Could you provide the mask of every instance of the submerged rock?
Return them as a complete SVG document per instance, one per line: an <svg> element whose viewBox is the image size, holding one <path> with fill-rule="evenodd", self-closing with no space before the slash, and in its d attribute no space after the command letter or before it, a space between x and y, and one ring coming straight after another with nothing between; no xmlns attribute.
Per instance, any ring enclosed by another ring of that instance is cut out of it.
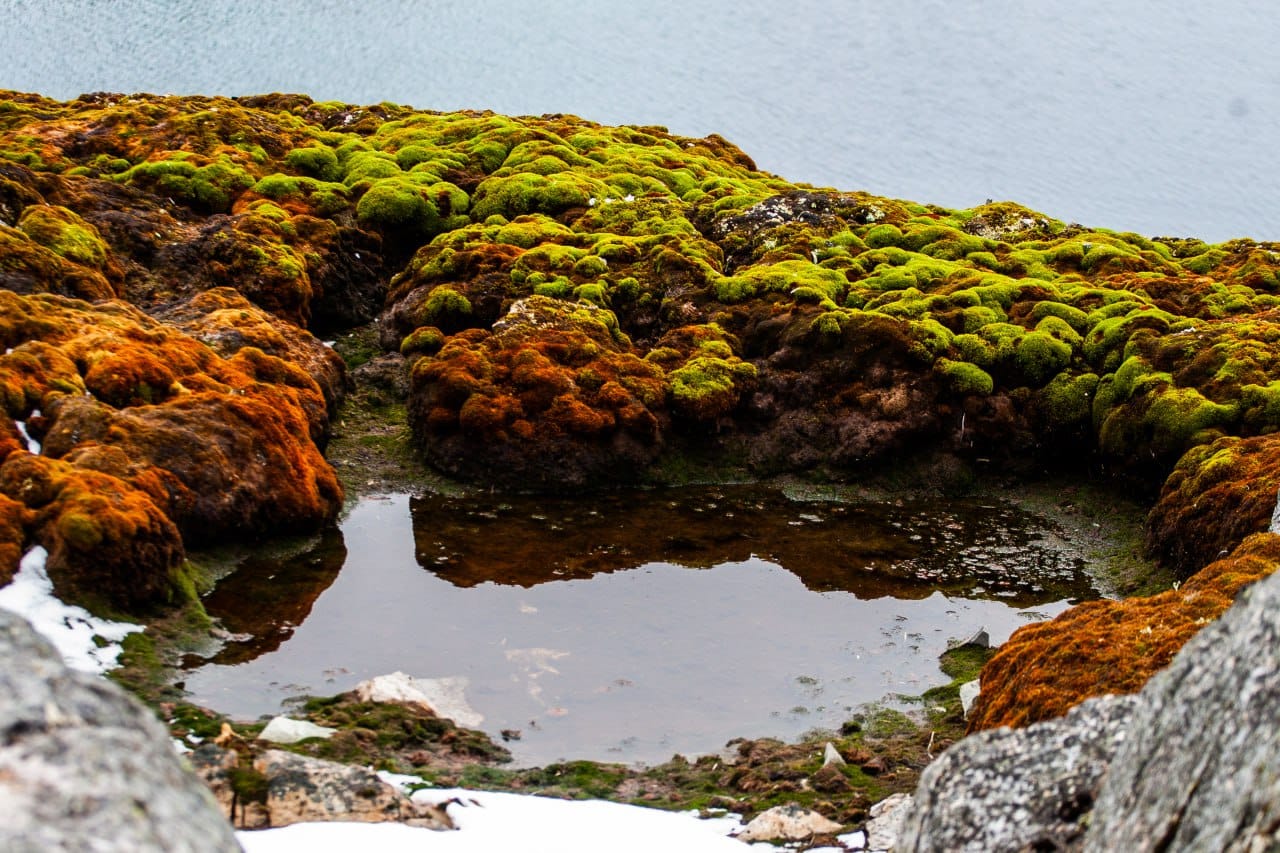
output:
<svg viewBox="0 0 1280 853"><path fill-rule="evenodd" d="M0 848L17 853L44 853L51 850L88 850L125 853L145 851L238 851L239 846L208 791L175 754L167 733L151 712L106 679L68 670L55 650L18 617L0 609L0 797Z"/></svg>

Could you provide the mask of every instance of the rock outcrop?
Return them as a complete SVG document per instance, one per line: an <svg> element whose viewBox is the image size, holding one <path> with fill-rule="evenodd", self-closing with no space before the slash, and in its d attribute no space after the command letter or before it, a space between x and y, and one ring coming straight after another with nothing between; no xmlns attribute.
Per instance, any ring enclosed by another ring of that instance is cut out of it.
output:
<svg viewBox="0 0 1280 853"><path fill-rule="evenodd" d="M1272 849L1280 842L1280 742L1275 731L1280 698L1280 577L1269 577L1246 590L1228 612L1185 645L1167 669L1154 676L1136 697L1101 697L1084 703L1065 717L1015 731L997 730L968 737L939 758L923 775L898 850L1013 851L1031 849L1156 851L1169 850L1246 851Z"/></svg>
<svg viewBox="0 0 1280 853"><path fill-rule="evenodd" d="M1150 597L1086 602L1071 609L1053 620L1019 629L997 652L982 670L979 694L968 717L970 732L1002 726L1022 726L1059 716L1087 697L1139 691L1151 676L1168 665L1186 641L1229 608L1241 588L1280 569L1280 536L1264 533L1250 537L1226 557L1212 563L1177 588Z"/></svg>
<svg viewBox="0 0 1280 853"><path fill-rule="evenodd" d="M368 370L388 390L408 384L407 413L420 457L445 472L496 487L548 491L686 478L701 468L747 476L816 469L850 479L926 456L1013 473L1067 464L1123 476L1159 498L1148 524L1149 545L1188 578L1266 525L1280 415L1280 245L1241 239L1218 244L1088 229L1003 201L960 211L860 193L810 189L764 172L723 137L686 138L656 127L608 127L567 115L515 118L479 112L433 113L390 104L360 107L277 94L233 99L96 93L63 103L29 93L0 92L0 493L23 509L0 503L0 577L29 540L50 550L50 575L72 595L85 589L92 549L104 551L102 602L123 611L158 607L183 594L182 548L204 539L315 529L333 520L343 496L322 452L347 379L337 357L314 338L378 317L381 349L402 355ZM1112 687L1089 673L1116 662L1091 655L1057 667L1051 692L1070 701L1030 713L1028 722ZM1192 632L1168 631L1117 689L1133 689ZM1149 604L1141 617L1186 626L1182 607L1173 598ZM1072 626L1034 633L1041 651L1053 651ZM983 694L998 698L1008 667L987 672ZM51 462L32 462L19 422Z"/></svg>
<svg viewBox="0 0 1280 853"><path fill-rule="evenodd" d="M68 670L55 650L18 617L0 609L0 848L15 853L92 850L110 853L238 851L240 847L205 786L181 763L165 730L148 710L105 679Z"/></svg>

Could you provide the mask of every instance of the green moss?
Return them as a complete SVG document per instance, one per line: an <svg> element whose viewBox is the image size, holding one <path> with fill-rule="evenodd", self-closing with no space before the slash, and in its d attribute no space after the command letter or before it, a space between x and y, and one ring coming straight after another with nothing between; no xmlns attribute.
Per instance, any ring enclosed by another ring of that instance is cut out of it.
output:
<svg viewBox="0 0 1280 853"><path fill-rule="evenodd" d="M996 361L996 348L989 342L978 335L967 333L955 336L953 344L963 360L984 368L994 365Z"/></svg>
<svg viewBox="0 0 1280 853"><path fill-rule="evenodd" d="M1036 326L1036 331L1046 334L1070 346L1073 352L1081 350L1083 346L1083 338L1067 321L1057 316L1050 315L1043 318Z"/></svg>
<svg viewBox="0 0 1280 853"><path fill-rule="evenodd" d="M418 327L401 341L400 352L405 355L419 353L431 355L437 352L442 348L445 341L445 335L435 326Z"/></svg>
<svg viewBox="0 0 1280 853"><path fill-rule="evenodd" d="M228 212L234 199L243 191L253 186L256 180L245 168L224 156L202 165L187 152L169 152L169 158L147 161L139 164L118 176L120 180L132 183L140 183L154 188L157 193L196 208L215 213Z"/></svg>
<svg viewBox="0 0 1280 853"><path fill-rule="evenodd" d="M80 551L90 551L98 546L102 542L104 535L100 525L90 516L77 513L65 512L57 517L57 523L58 533L67 544Z"/></svg>
<svg viewBox="0 0 1280 853"><path fill-rule="evenodd" d="M100 270L106 266L109 256L109 250L95 227L67 208L44 205L30 205L24 209L18 223L18 228L34 241L69 261Z"/></svg>
<svg viewBox="0 0 1280 853"><path fill-rule="evenodd" d="M904 242L904 236L901 230L892 224L880 224L870 228L862 235L862 239L869 248L880 248L888 246L901 246Z"/></svg>
<svg viewBox="0 0 1280 853"><path fill-rule="evenodd" d="M422 309L420 316L422 326L450 327L465 323L472 313L471 302L459 292L448 286L437 286L430 293Z"/></svg>
<svg viewBox="0 0 1280 853"><path fill-rule="evenodd" d="M305 175L327 182L337 181L342 173L337 154L330 148L322 146L312 146L303 148L292 149L285 156L285 161L289 166Z"/></svg>
<svg viewBox="0 0 1280 853"><path fill-rule="evenodd" d="M1100 380L1096 374L1090 373L1074 376L1064 372L1057 375L1040 391L1039 398L1050 424L1055 428L1073 427L1089 423L1094 400Z"/></svg>
<svg viewBox="0 0 1280 853"><path fill-rule="evenodd" d="M1091 326L1088 314L1076 307L1059 302L1045 300L1036 303L1031 312L1031 319L1037 323L1048 317L1056 317L1066 322L1076 333L1083 335L1087 333Z"/></svg>
<svg viewBox="0 0 1280 853"><path fill-rule="evenodd" d="M1014 360L1021 373L1032 386L1040 386L1071 364L1072 346L1042 331L1034 331L1026 334L1019 341L1015 351Z"/></svg>
<svg viewBox="0 0 1280 853"><path fill-rule="evenodd" d="M683 366L668 374L675 406L678 410L697 418L704 419L725 414L737 401L738 387L741 383L755 379L757 372L755 366L748 363L707 356L699 356L691 359Z"/></svg>
<svg viewBox="0 0 1280 853"><path fill-rule="evenodd" d="M993 377L977 365L962 361L940 358L935 363L934 369L953 393L965 395L975 394L984 396L992 394L994 388Z"/></svg>
<svg viewBox="0 0 1280 853"><path fill-rule="evenodd" d="M382 230L406 230L415 232L425 237L435 235L444 229L444 222L439 211L431 199L429 189L406 181L383 180L373 185L360 199L356 207L357 218L362 226Z"/></svg>

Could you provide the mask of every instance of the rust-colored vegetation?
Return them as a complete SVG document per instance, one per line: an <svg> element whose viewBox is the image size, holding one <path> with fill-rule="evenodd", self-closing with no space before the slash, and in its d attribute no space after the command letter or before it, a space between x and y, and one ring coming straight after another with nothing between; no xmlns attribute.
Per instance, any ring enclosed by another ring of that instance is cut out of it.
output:
<svg viewBox="0 0 1280 853"><path fill-rule="evenodd" d="M1064 464L1112 473L1158 498L1149 521L1150 546L1188 579L1179 591L1144 601L1092 604L1050 624L1022 630L985 673L983 725L1042 718L1102 689L1132 689L1240 585L1220 578L1258 576L1269 546L1256 538L1232 557L1239 572L1202 568L1267 526L1277 487L1274 436L1280 432L1280 246L1243 239L1220 244L1086 228L1004 201L960 211L870 195L800 187L763 171L724 138L689 139L654 127L606 127L568 115L514 118L483 112L434 113L388 104L363 107L277 94L242 99L91 94L65 104L27 93L0 92L0 452L0 576L31 543L47 545L59 583L73 585L80 554L102 551L118 578L101 593L121 607L164 599L184 542L316 527L334 518L342 492L322 452L347 382L343 363L315 338L378 319L380 344L410 375L407 408L419 454L437 469L499 487L550 490L663 478L693 457L750 474L810 470L845 478L935 451L1012 472ZM1130 639L1098 643L1104 621ZM44 446L32 456L15 423Z"/></svg>

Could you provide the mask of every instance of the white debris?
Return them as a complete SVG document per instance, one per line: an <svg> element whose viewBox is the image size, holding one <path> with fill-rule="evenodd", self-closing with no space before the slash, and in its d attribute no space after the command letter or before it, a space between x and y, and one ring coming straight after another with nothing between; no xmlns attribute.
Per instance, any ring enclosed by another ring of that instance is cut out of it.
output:
<svg viewBox="0 0 1280 853"><path fill-rule="evenodd" d="M847 764L845 760L841 754L831 742L827 742L824 749L824 766L833 764L838 766Z"/></svg>
<svg viewBox="0 0 1280 853"><path fill-rule="evenodd" d="M911 795L903 793L897 793L874 805L869 811L869 820L866 827L868 849L874 851L893 850L913 799Z"/></svg>

